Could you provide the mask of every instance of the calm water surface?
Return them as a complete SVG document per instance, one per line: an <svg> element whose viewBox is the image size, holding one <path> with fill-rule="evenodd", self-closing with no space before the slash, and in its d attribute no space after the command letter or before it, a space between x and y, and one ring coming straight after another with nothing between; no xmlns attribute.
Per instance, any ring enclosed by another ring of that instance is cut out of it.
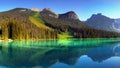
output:
<svg viewBox="0 0 120 68"><path fill-rule="evenodd" d="M120 44L119 39L102 39L98 40L94 39L95 40L57 40L39 41L16 41L8 43L2 42L0 44L0 68L120 68Z"/></svg>

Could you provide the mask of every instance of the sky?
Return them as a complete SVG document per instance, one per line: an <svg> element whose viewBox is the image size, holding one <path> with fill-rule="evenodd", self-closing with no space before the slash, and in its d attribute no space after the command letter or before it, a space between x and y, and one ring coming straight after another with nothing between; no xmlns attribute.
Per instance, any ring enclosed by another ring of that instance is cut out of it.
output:
<svg viewBox="0 0 120 68"><path fill-rule="evenodd" d="M102 14L111 18L120 18L120 0L0 0L0 12L8 10L15 8L37 8L43 10L41 9L47 8L51 8L51 10L57 13L61 14L69 11L73 11L78 15L80 20L84 21L91 17L92 14L102 13Z"/></svg>

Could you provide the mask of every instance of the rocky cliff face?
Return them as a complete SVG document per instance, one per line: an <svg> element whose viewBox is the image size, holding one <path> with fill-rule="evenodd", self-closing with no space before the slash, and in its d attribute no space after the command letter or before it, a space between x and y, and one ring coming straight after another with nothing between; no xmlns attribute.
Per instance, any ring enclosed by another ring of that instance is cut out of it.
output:
<svg viewBox="0 0 120 68"><path fill-rule="evenodd" d="M112 19L103 15L100 13L98 14L93 14L86 22L86 24L96 29L110 31L115 31L113 27L114 23L115 23L114 19Z"/></svg>
<svg viewBox="0 0 120 68"><path fill-rule="evenodd" d="M50 8L46 8L42 10L41 13L42 15L51 17L56 18L60 17L59 16L59 15L52 11L51 10Z"/></svg>
<svg viewBox="0 0 120 68"><path fill-rule="evenodd" d="M69 19L78 20L79 19L76 13L72 11L62 14L59 14L59 19Z"/></svg>
<svg viewBox="0 0 120 68"><path fill-rule="evenodd" d="M37 8L31 8L31 10L37 12L39 12L42 11Z"/></svg>
<svg viewBox="0 0 120 68"><path fill-rule="evenodd" d="M46 8L42 10L41 13L42 15L51 17L61 19L66 19L79 20L79 19L76 13L72 11L66 12L68 13L61 14L57 14L54 12L49 8Z"/></svg>

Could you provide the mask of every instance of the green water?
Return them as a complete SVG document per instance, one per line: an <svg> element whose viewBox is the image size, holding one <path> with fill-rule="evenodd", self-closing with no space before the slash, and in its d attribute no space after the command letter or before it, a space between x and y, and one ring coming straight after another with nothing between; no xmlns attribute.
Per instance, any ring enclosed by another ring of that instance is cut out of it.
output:
<svg viewBox="0 0 120 68"><path fill-rule="evenodd" d="M1 42L0 45L0 68L35 68L120 68L120 39L85 39L81 40L78 39L74 40L48 40L30 41L15 41L7 43L8 42Z"/></svg>

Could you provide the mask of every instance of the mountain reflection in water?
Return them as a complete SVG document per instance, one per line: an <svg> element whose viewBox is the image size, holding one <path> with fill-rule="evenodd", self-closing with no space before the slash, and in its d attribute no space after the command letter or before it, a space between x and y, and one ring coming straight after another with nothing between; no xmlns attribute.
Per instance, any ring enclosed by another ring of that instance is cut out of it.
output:
<svg viewBox="0 0 120 68"><path fill-rule="evenodd" d="M68 41L64 43L60 41L56 41L50 40L52 41L48 40L50 41L39 41L38 43L36 42L16 42L16 41L9 43L1 43L0 46L0 67L20 68L22 67L27 68L35 67L42 68L77 68L97 68L95 67L101 68L105 67L112 68L120 68L120 43L118 42L114 42L102 43L104 42L94 43L86 44L87 42L91 42L89 41L84 41L84 45L80 40ZM40 43L42 43L42 47L41 45ZM48 46L43 46L46 45ZM63 45L65 46L60 46ZM66 46L69 45L71 46ZM58 46L55 46L56 45Z"/></svg>

